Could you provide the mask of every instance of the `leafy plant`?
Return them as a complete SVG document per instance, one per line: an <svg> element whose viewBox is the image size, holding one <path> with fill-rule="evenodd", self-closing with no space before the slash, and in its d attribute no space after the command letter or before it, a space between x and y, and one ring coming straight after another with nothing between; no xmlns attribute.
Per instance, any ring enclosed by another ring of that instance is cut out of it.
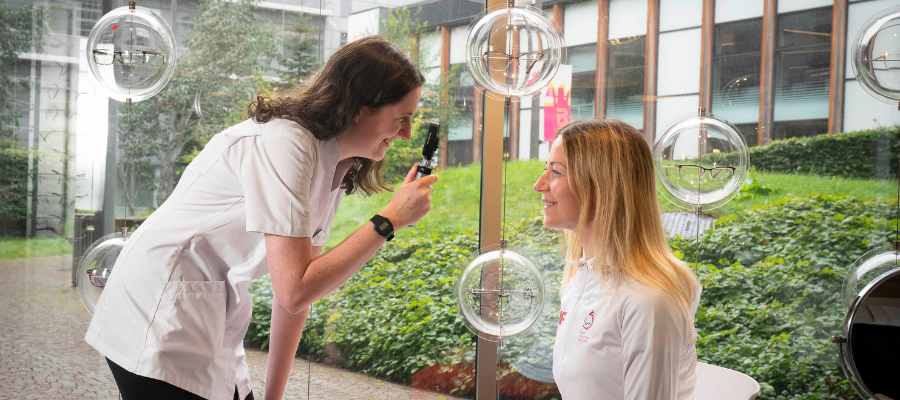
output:
<svg viewBox="0 0 900 400"><path fill-rule="evenodd" d="M898 175L898 156L900 149L900 126L894 126L829 135L822 135L774 141L764 146L749 148L750 164L759 171L770 172L809 174L866 179L896 179ZM715 153L704 156L704 163L717 163L717 165L733 165L734 153Z"/></svg>
<svg viewBox="0 0 900 400"><path fill-rule="evenodd" d="M751 167L749 177L741 187L739 193L735 196L734 200L741 200L741 199L769 196L779 191L779 189L773 188L763 184L756 175L755 168Z"/></svg>
<svg viewBox="0 0 900 400"><path fill-rule="evenodd" d="M840 299L841 282L851 262L870 248L890 242L896 217L895 202L882 200L865 201L847 196L816 195L804 198L790 198L723 218L700 240L675 238L671 242L675 254L690 262L704 288L696 317L698 360L746 373L761 383L760 399L850 399L854 396L838 366L836 350L828 338L840 331L843 315ZM439 363L456 363L472 358L475 337L462 325L451 290L452 282L477 246L477 237L473 230L454 234L390 242L367 265L336 292L315 304L304 335L312 335L311 356L317 360L336 360L343 367L405 383L417 369ZM543 229L539 215L509 225L511 245L532 255L544 267L546 280L559 283L559 237L556 231ZM545 363L548 356L532 349L551 349L555 323L543 324L519 346L506 348L503 359L513 362ZM268 331L267 282L250 285L255 294L254 321L248 336L255 345L265 344ZM558 313L560 300L553 297L548 314Z"/></svg>
<svg viewBox="0 0 900 400"><path fill-rule="evenodd" d="M28 151L17 149L5 149L0 151L0 236L25 236L27 215L28 164Z"/></svg>
<svg viewBox="0 0 900 400"><path fill-rule="evenodd" d="M43 42L43 38L48 20L48 16L45 8L28 5L17 8L6 7L6 1L0 1L0 71L0 127L0 149L16 146L15 129L19 127L19 118L23 115L16 107L16 102L14 87L27 90L32 83L28 77L16 77L10 73L19 60L19 54L41 49Z"/></svg>
<svg viewBox="0 0 900 400"><path fill-rule="evenodd" d="M268 85L261 79L277 52L274 27L260 23L260 16L255 13L255 0L226 1L222 0L210 0L199 3L196 15L192 18L193 34L187 44L190 51L179 59L172 79L162 91L154 97L119 110L120 132L124 134L131 132L142 132L120 146L124 157L135 156L125 164L139 167L142 162L152 160L156 173L156 182L148 186L157 189L156 205L161 204L173 190L182 171L195 148L202 148L211 137L225 128L241 121L251 94ZM148 152L154 153L154 157L145 157ZM141 172L146 169L137 168L134 172Z"/></svg>
<svg viewBox="0 0 900 400"><path fill-rule="evenodd" d="M756 208L717 221L714 229L700 239L675 239L671 244L695 269L704 288L694 324L700 337L697 343L698 357L701 361L743 372L758 380L762 386L761 399L851 399L853 395L838 366L837 353L829 338L840 331L843 317L840 295L842 280L852 262L871 248L888 243L893 236L892 220L896 218L895 202L881 200L863 201L847 196L815 195L807 198L788 198L768 206Z"/></svg>

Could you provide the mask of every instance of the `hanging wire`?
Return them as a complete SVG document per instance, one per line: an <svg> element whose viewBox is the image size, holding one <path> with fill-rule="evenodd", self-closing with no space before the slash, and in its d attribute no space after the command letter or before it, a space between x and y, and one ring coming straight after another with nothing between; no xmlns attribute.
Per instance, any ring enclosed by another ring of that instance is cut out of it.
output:
<svg viewBox="0 0 900 400"><path fill-rule="evenodd" d="M498 305L498 320L499 332L497 368L497 373L501 374L501 365L503 350L503 336L502 318L503 310L502 306L503 296L503 282L504 272L503 253L506 249L507 245L507 225L506 214L508 193L507 188L508 179L507 178L507 162L509 158L507 151L503 151L503 141L501 138L502 163L503 185L503 195L501 231L501 251L499 275L499 291L500 295ZM510 122L511 97L507 96L505 99L504 112L504 131L508 133L510 140L513 134ZM499 400L500 396L500 379L497 379L497 399ZM507 306L509 305L507 300Z"/></svg>
<svg viewBox="0 0 900 400"><path fill-rule="evenodd" d="M706 146L703 142L704 138L705 128L702 123L702 119L705 115L705 109L701 107L699 110L699 114L701 121L698 132L698 157L697 164L701 166L698 170L697 191L697 202L695 206L695 214L696 218L695 223L695 233L696 231L695 241L694 260L695 268L699 268L700 236L700 218L702 213L701 198L701 183L702 165L700 160L702 149Z"/></svg>
<svg viewBox="0 0 900 400"><path fill-rule="evenodd" d="M311 333L313 329L309 328L307 332L307 395L307 399L311 399L310 395L311 391L311 371L312 349ZM317 52L318 64L322 65L322 30L324 29L322 21L320 21L320 25L317 31L317 42L319 48ZM319 17L321 20L323 13L323 2L326 0L320 0L319 5ZM313 305L310 305L307 317L307 324L309 321L309 316L312 312Z"/></svg>

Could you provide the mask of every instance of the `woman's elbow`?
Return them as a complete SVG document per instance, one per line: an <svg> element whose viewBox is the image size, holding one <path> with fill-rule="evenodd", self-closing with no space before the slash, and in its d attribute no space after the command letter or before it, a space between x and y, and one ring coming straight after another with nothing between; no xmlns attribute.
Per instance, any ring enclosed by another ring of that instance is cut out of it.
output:
<svg viewBox="0 0 900 400"><path fill-rule="evenodd" d="M275 296L278 302L284 310L291 314L297 314L308 308L312 302L308 297L300 293L289 291L284 291L280 293L277 290Z"/></svg>

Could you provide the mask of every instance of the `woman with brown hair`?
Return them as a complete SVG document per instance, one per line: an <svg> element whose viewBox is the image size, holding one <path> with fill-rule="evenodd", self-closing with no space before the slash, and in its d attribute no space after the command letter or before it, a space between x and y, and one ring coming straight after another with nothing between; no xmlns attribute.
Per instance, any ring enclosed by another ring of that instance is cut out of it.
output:
<svg viewBox="0 0 900 400"><path fill-rule="evenodd" d="M279 399L282 395L310 305L347 281L397 230L416 222L429 212L434 175L415 180L415 166L384 209L333 249L320 255L343 195L361 191L370 194L391 188L380 180L384 151L397 139L410 140L412 115L417 111L424 77L404 53L378 36L362 38L339 49L304 88L286 96L272 99L260 96L248 106L249 119L215 135L185 171L173 193L126 242L98 304L86 340L106 357L124 399L253 399L242 343L250 322L253 300L246 287L249 281L270 272L274 291L269 358L265 394L267 399Z"/></svg>
<svg viewBox="0 0 900 400"><path fill-rule="evenodd" d="M588 120L573 122L561 128L549 152L546 170L533 187L542 194L545 227L564 229L567 262L562 281L561 311L554 350L553 375L564 399L634 399L657 400L692 399L696 372L695 332L693 322L701 289L694 273L672 254L665 239L657 200L654 165L649 146L641 133L626 123L615 120Z"/></svg>

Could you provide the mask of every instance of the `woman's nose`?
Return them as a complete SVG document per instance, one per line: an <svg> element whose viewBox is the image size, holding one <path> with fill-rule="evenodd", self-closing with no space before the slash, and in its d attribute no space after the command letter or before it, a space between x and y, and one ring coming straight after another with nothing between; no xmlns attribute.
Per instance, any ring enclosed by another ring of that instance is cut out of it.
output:
<svg viewBox="0 0 900 400"><path fill-rule="evenodd" d="M533 189L539 192L542 192L544 187L543 180L546 173L546 172L541 174L536 182L533 187Z"/></svg>
<svg viewBox="0 0 900 400"><path fill-rule="evenodd" d="M411 140L411 122L408 122L403 124L399 133L399 136L403 139L407 141Z"/></svg>

